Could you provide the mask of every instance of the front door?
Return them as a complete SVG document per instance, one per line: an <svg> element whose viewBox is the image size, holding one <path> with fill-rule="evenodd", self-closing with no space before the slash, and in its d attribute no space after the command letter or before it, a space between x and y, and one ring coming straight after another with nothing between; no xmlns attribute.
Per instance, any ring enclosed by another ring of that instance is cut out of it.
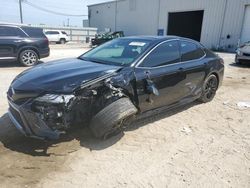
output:
<svg viewBox="0 0 250 188"><path fill-rule="evenodd" d="M9 28L5 26L0 26L0 60L12 59L13 58L14 50L14 49L12 45L12 37L10 35Z"/></svg>
<svg viewBox="0 0 250 188"><path fill-rule="evenodd" d="M0 60L9 60L16 59L17 57L17 50L20 45L27 36L20 28L13 26L0 26Z"/></svg>
<svg viewBox="0 0 250 188"><path fill-rule="evenodd" d="M173 40L164 42L159 45L148 54L142 62L137 65L135 69L135 73L137 84L137 92L138 96L139 104L141 111L145 111L153 109L172 104L183 98L184 94L182 90L183 88L186 77L185 72L180 61L180 55L179 40ZM152 91L152 87L154 88Z"/></svg>

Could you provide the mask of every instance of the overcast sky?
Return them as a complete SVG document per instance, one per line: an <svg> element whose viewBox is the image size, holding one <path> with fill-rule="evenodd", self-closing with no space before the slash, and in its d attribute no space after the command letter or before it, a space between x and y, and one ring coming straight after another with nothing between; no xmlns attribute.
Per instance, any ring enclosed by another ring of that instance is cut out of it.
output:
<svg viewBox="0 0 250 188"><path fill-rule="evenodd" d="M75 26L82 26L82 20L87 19L87 17L76 17L62 16L49 13L36 9L25 3L23 3L23 19L24 23L29 24L44 24L58 26L63 26L63 24L67 25L67 20L70 19L70 25ZM88 13L87 5L104 2L110 0L23 0L31 3L49 10L54 11L61 13L77 15L87 15ZM0 21L7 22L20 23L19 8L18 0L0 0Z"/></svg>

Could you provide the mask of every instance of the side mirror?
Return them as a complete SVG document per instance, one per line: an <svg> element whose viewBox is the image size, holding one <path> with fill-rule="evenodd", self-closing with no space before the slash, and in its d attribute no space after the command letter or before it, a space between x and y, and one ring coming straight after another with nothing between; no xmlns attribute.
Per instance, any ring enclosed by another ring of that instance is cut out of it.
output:
<svg viewBox="0 0 250 188"><path fill-rule="evenodd" d="M156 87L152 80L147 79L147 81L146 79L147 84L146 88L148 93L151 94L156 95L154 96L159 96L160 95L159 91Z"/></svg>

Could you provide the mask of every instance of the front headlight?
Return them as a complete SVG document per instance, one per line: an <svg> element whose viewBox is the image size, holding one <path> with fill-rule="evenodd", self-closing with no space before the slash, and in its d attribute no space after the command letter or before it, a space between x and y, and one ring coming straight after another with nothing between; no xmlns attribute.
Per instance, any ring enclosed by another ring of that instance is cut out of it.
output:
<svg viewBox="0 0 250 188"><path fill-rule="evenodd" d="M238 49L236 52L238 56L242 56L244 54Z"/></svg>
<svg viewBox="0 0 250 188"><path fill-rule="evenodd" d="M68 103L71 99L75 97L74 95L62 95L50 94L46 94L46 95L36 98L35 101L40 102L50 103L55 104Z"/></svg>

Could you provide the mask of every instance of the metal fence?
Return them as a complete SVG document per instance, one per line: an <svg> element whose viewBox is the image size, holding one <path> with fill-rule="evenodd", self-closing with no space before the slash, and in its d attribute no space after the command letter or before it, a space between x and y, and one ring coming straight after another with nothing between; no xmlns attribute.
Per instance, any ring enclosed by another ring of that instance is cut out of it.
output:
<svg viewBox="0 0 250 188"><path fill-rule="evenodd" d="M86 42L86 39L89 38L94 38L97 32L97 28L85 27L57 27L42 25L29 25L29 26L42 28L44 31L53 30L57 30L64 31L69 35L70 39L70 41L79 42Z"/></svg>
<svg viewBox="0 0 250 188"><path fill-rule="evenodd" d="M62 27L56 26L58 27L44 25L40 25L26 24L12 23L8 22L4 22L0 21L0 24L20 25L27 26L42 28L44 31L51 30L56 30L65 31L69 36L71 41L78 42L86 42L86 39L89 38L89 39L94 38L97 32L97 28L89 27Z"/></svg>

